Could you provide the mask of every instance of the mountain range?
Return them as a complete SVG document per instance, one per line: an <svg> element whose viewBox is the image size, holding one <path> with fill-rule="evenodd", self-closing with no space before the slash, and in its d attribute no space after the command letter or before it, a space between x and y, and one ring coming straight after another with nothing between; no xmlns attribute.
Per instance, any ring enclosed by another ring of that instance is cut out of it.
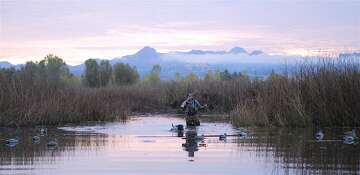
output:
<svg viewBox="0 0 360 175"><path fill-rule="evenodd" d="M153 66L157 64L161 66L161 78L166 79L174 78L175 74L179 73L184 76L194 73L202 78L209 70L215 71L217 70L222 71L226 69L232 72L245 72L252 77L264 77L273 71L280 72L294 63L302 62L305 57L297 56L269 55L260 50L256 50L249 52L243 48L239 47L235 47L227 51L193 50L186 52L180 52L178 51L166 53L159 53L153 48L146 46L134 54L121 57L117 57L109 60L112 65L119 63L126 63L132 66L136 67L141 77L142 77L149 73ZM74 66L68 65L70 72L78 77L85 71L85 64L80 64ZM8 62L4 61L0 63L0 68L8 68L13 66L19 68L23 65L13 65ZM351 57L353 56L358 57L360 53L355 52L353 53L340 54L339 57ZM100 63L101 59L95 59Z"/></svg>

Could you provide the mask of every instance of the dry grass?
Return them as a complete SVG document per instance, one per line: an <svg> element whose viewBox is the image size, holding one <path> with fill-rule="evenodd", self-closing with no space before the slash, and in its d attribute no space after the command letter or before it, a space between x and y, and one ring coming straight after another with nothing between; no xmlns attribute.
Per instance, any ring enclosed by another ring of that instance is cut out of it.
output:
<svg viewBox="0 0 360 175"><path fill-rule="evenodd" d="M162 81L158 83L151 83L141 82L133 85L96 88L89 88L74 84L64 83L50 84L40 78L33 77L21 71L0 73L0 125L24 125L47 124L59 124L71 122L92 121L107 121L125 119L132 112L172 112L176 110L189 92L197 92L197 97L199 101L210 106L210 112L223 113L230 113L231 122L236 125L287 126L305 127L311 125L334 126L360 126L360 82L359 61L350 61L337 60L333 61L326 61L315 64L307 64L299 65L296 71L289 75L272 74L265 80L252 80L244 76L239 77L228 80L222 80L170 81Z"/></svg>

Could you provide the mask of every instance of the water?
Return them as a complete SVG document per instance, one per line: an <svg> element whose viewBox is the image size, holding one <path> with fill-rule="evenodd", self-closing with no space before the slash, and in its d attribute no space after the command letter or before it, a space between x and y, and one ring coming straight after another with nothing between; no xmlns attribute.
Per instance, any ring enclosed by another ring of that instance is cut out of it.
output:
<svg viewBox="0 0 360 175"><path fill-rule="evenodd" d="M125 123L90 123L74 126L66 126L55 128L50 128L47 135L41 137L40 143L33 143L31 137L38 133L39 128L30 128L18 130L6 128L0 128L0 139L19 136L19 143L15 145L5 145L2 140L0 147L0 174L49 174L53 175L60 174L76 175L105 174L152 174L156 175L167 174L212 174L216 175L223 174L360 174L360 144L346 145L341 140L341 133L346 129L324 129L325 135L325 141L317 142L313 140L313 129L280 129L248 128L250 135L246 137L227 137L226 141L222 141L217 137L206 137L204 141L179 137L177 133L170 132L171 123L184 124L184 120L174 116L164 115L147 117L136 117ZM240 131L226 122L218 121L202 121L202 125L197 129L196 134L203 135L235 134ZM58 146L54 148L46 146L49 140L57 140ZM195 130L189 130L185 135L194 134Z"/></svg>

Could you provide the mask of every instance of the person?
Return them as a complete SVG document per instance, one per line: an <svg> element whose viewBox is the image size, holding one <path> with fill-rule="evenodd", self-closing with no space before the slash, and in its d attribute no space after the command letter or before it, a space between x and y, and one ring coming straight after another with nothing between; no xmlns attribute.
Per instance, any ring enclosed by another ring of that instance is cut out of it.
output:
<svg viewBox="0 0 360 175"><path fill-rule="evenodd" d="M205 108L206 106L207 105L202 106L199 102L199 101L194 98L194 94L192 93L190 93L185 101L181 104L181 108L185 111L186 117L186 125L189 126L198 126L200 125L200 121L199 120L196 116L197 112L200 110Z"/></svg>

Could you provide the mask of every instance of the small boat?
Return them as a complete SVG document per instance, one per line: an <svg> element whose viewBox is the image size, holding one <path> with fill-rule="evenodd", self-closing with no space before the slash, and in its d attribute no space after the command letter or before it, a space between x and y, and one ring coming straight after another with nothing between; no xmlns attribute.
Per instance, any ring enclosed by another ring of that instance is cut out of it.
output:
<svg viewBox="0 0 360 175"><path fill-rule="evenodd" d="M223 140L222 141L226 140L227 134L225 132L224 134L219 136L219 140Z"/></svg>
<svg viewBox="0 0 360 175"><path fill-rule="evenodd" d="M318 130L317 134L316 132L314 136L316 140L321 141L319 140L323 140L324 136L324 134L321 129L319 132Z"/></svg>

